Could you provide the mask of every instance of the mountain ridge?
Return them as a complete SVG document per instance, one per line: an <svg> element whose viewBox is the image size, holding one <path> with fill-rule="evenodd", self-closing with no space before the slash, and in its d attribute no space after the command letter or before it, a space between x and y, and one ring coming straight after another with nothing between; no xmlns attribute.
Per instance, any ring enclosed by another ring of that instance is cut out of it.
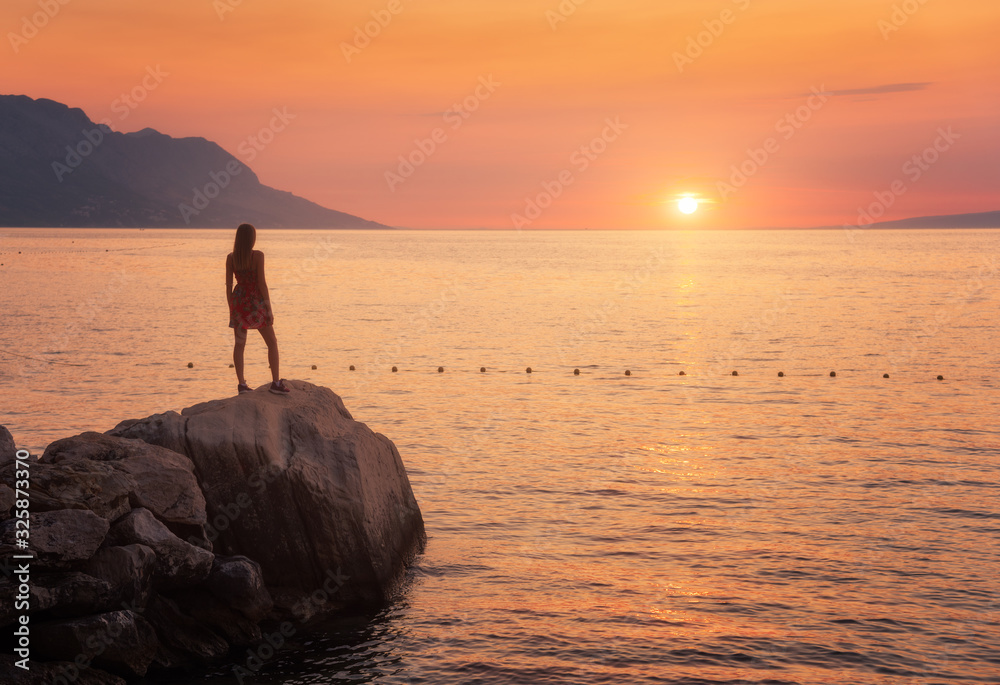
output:
<svg viewBox="0 0 1000 685"><path fill-rule="evenodd" d="M63 227L208 228L233 227L245 221L265 228L387 228L391 227L319 205L291 193L266 186L246 163L204 137L177 138L148 127L136 132L120 133L91 120L84 111L46 98L35 99L22 95L0 95L0 227Z"/></svg>
<svg viewBox="0 0 1000 685"><path fill-rule="evenodd" d="M1000 210L992 211L944 215L933 215L907 218L897 220L876 222L870 225L871 228L1000 228Z"/></svg>

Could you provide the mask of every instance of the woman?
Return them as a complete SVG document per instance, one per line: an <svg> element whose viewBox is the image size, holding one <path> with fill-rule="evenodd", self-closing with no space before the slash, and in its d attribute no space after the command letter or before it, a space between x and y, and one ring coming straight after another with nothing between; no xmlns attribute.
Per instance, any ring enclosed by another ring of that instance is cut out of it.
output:
<svg viewBox="0 0 1000 685"><path fill-rule="evenodd" d="M233 252L226 257L226 269L227 299L230 312L230 326L236 332L233 359L238 381L238 394L252 391L244 377L244 352L248 329L259 329L268 349L268 359L273 381L269 388L271 393L286 394L290 391L279 376L279 356L268 292L264 274L264 254L253 249L257 232L252 224L244 223L237 228ZM237 285L233 287L234 273Z"/></svg>

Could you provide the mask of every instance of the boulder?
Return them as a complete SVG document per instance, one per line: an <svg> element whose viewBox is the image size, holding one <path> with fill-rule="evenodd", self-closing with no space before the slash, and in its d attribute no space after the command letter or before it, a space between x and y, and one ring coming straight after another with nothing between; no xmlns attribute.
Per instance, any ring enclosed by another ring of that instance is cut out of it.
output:
<svg viewBox="0 0 1000 685"><path fill-rule="evenodd" d="M254 561L243 556L229 557L216 556L211 574L204 587L227 606L238 611L253 621L263 620L269 613L273 606L273 602L264 582L260 565Z"/></svg>
<svg viewBox="0 0 1000 685"><path fill-rule="evenodd" d="M92 467L102 465L116 473L126 483L131 508L147 508L159 519L168 524L203 526L206 522L205 500L197 481L191 460L176 452L137 440L124 439L93 432L88 432L77 436L56 441L49 445L40 459L41 463L56 465L88 464Z"/></svg>
<svg viewBox="0 0 1000 685"><path fill-rule="evenodd" d="M210 628L234 647L258 644L262 637L262 632L259 624L239 611L232 608L202 587L176 592L172 598L181 611Z"/></svg>
<svg viewBox="0 0 1000 685"><path fill-rule="evenodd" d="M15 503L16 495L15 491L11 488L4 484L0 484L0 521L7 520L11 515Z"/></svg>
<svg viewBox="0 0 1000 685"><path fill-rule="evenodd" d="M131 611L116 611L77 619L52 621L32 626L32 656L43 660L74 661L81 655L92 662L94 666L128 678L144 676L156 653L158 643L155 631L141 616Z"/></svg>
<svg viewBox="0 0 1000 685"><path fill-rule="evenodd" d="M92 613L101 613L112 609L112 597L111 586L105 581L83 573L73 571L48 574L37 574L32 577L30 584L30 607L32 612L49 612L58 617L75 617Z"/></svg>
<svg viewBox="0 0 1000 685"><path fill-rule="evenodd" d="M131 482L129 478L108 465L84 460L78 460L58 464L36 463L31 473L31 510L35 512L65 509L87 509L104 519L113 521L131 510L130 499Z"/></svg>
<svg viewBox="0 0 1000 685"><path fill-rule="evenodd" d="M156 553L150 547L140 544L103 547L82 567L82 571L105 582L109 585L114 608L128 608L135 610L145 606L152 590L157 561Z"/></svg>
<svg viewBox="0 0 1000 685"><path fill-rule="evenodd" d="M143 615L153 627L162 646L161 652L169 654L169 663L172 668L207 665L228 654L230 647L227 641L203 623L183 613L175 602L155 593Z"/></svg>
<svg viewBox="0 0 1000 685"><path fill-rule="evenodd" d="M30 517L30 549L36 556L35 564L42 567L51 566L59 567L71 562L77 562L89 559L101 545L109 529L109 522L89 510L65 509L55 511L32 513ZM6 556L25 552L17 548L16 532L18 519L10 519L0 524L0 555Z"/></svg>
<svg viewBox="0 0 1000 685"><path fill-rule="evenodd" d="M113 526L108 535L109 545L126 546L136 544L145 546L153 550L156 556L153 584L155 588L163 590L187 587L200 583L207 579L211 571L214 558L212 553L182 540L175 535L147 509L137 507Z"/></svg>
<svg viewBox="0 0 1000 685"><path fill-rule="evenodd" d="M336 592L346 602L382 602L396 593L407 564L425 542L423 521L399 453L389 439L353 419L338 396L330 390L301 381L286 381L292 392L285 397L259 390L194 406L178 414L174 411L120 424L109 435L142 440L183 454L193 461L206 496L209 534L219 554L247 556L260 564L265 582L272 590L292 588L305 598L323 586L331 572L346 579Z"/></svg>
<svg viewBox="0 0 1000 685"><path fill-rule="evenodd" d="M9 431L5 426L0 425L0 464L16 461L16 446L13 437Z"/></svg>

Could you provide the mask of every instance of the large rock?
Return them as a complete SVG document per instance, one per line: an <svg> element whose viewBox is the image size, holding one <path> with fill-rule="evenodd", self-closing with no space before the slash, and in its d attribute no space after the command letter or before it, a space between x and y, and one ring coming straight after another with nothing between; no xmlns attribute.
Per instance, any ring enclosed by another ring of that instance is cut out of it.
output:
<svg viewBox="0 0 1000 685"><path fill-rule="evenodd" d="M74 617L91 613L100 613L112 609L112 587L103 580L76 571L32 575L29 583L30 613L50 612L55 617ZM22 612L15 609L14 602L6 600L0 607L0 625L5 626L14 622ZM13 598L19 582L15 580L0 579L0 597Z"/></svg>
<svg viewBox="0 0 1000 685"><path fill-rule="evenodd" d="M30 551L36 555L36 564L43 566L60 566L89 559L101 545L109 529L109 522L88 510L64 509L56 511L34 513L30 514ZM18 550L16 532L18 519L11 519L0 524L0 555L25 554L24 550Z"/></svg>
<svg viewBox="0 0 1000 685"><path fill-rule="evenodd" d="M163 590L188 587L206 581L211 571L214 558L212 553L182 540L175 535L149 511L143 508L136 508L115 524L108 535L108 540L111 545L125 546L134 544L143 545L153 550L156 555L156 568L153 581L155 588Z"/></svg>
<svg viewBox="0 0 1000 685"><path fill-rule="evenodd" d="M287 381L292 391L287 397L270 394L264 389L187 408L180 414L171 412L120 424L109 434L138 439L187 455L194 463L207 499L210 538L217 536L215 547L220 554L247 556L259 563L269 588L293 588L304 597L322 588L332 572L347 580L334 591L345 601L381 602L394 594L408 562L425 541L423 521L399 453L389 439L354 421L339 397L330 390L300 381Z"/></svg>
<svg viewBox="0 0 1000 685"><path fill-rule="evenodd" d="M168 524L199 526L206 524L205 500L197 482L192 461L176 452L139 441L119 438L93 432L88 432L77 436L56 441L49 445L40 459L41 463L67 467L73 465L95 467L101 465L115 472L125 484L131 508L147 508L159 519Z"/></svg>
<svg viewBox="0 0 1000 685"><path fill-rule="evenodd" d="M156 653L158 643L155 631L142 617L131 611L116 611L72 620L54 621L32 626L32 657L45 660L74 661L81 655L90 660L97 667L125 677L143 677Z"/></svg>
<svg viewBox="0 0 1000 685"><path fill-rule="evenodd" d="M0 521L7 520L11 516L17 495L13 489L4 484L0 484Z"/></svg>
<svg viewBox="0 0 1000 685"><path fill-rule="evenodd" d="M230 647L228 642L207 625L183 613L174 601L159 595L154 594L143 616L154 628L161 645L158 660L173 668L177 668L208 664L228 654Z"/></svg>
<svg viewBox="0 0 1000 685"><path fill-rule="evenodd" d="M213 568L205 586L215 596L230 608L237 610L252 621L259 621L265 618L272 608L273 602L265 585L260 564L245 557L222 557L216 556Z"/></svg>
<svg viewBox="0 0 1000 685"><path fill-rule="evenodd" d="M13 437L9 431L5 426L0 425L0 464L14 461L16 457L16 446Z"/></svg>
<svg viewBox="0 0 1000 685"><path fill-rule="evenodd" d="M15 492L12 487L15 483L15 473L16 447L12 435L5 426L0 425L0 476L5 484L0 484L0 521L6 520L13 515L13 510L15 499Z"/></svg>
<svg viewBox="0 0 1000 685"><path fill-rule="evenodd" d="M172 598L183 612L211 629L224 638L232 646L245 646L259 643L262 637L262 632L259 624L241 612L230 607L214 595L205 590L203 586L175 593Z"/></svg>
<svg viewBox="0 0 1000 685"><path fill-rule="evenodd" d="M145 606L152 591L154 575L157 565L157 555L150 547L140 544L103 547L81 568L84 572L107 583L111 589L111 597L115 608L127 608L135 610Z"/></svg>
<svg viewBox="0 0 1000 685"><path fill-rule="evenodd" d="M36 463L32 469L31 488L31 508L33 512L66 509L87 509L108 521L112 521L129 512L131 508L129 495L132 487L130 479L109 465L83 460L56 464Z"/></svg>

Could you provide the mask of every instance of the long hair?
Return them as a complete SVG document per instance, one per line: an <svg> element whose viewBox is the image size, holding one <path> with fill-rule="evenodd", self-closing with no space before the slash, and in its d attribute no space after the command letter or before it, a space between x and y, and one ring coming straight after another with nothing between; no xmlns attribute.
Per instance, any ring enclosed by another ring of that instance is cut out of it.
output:
<svg viewBox="0 0 1000 685"><path fill-rule="evenodd" d="M239 271L244 271L250 269L252 264L252 249L255 243L256 235L256 229L252 224L244 223L237 228L234 244L233 253L233 269Z"/></svg>

